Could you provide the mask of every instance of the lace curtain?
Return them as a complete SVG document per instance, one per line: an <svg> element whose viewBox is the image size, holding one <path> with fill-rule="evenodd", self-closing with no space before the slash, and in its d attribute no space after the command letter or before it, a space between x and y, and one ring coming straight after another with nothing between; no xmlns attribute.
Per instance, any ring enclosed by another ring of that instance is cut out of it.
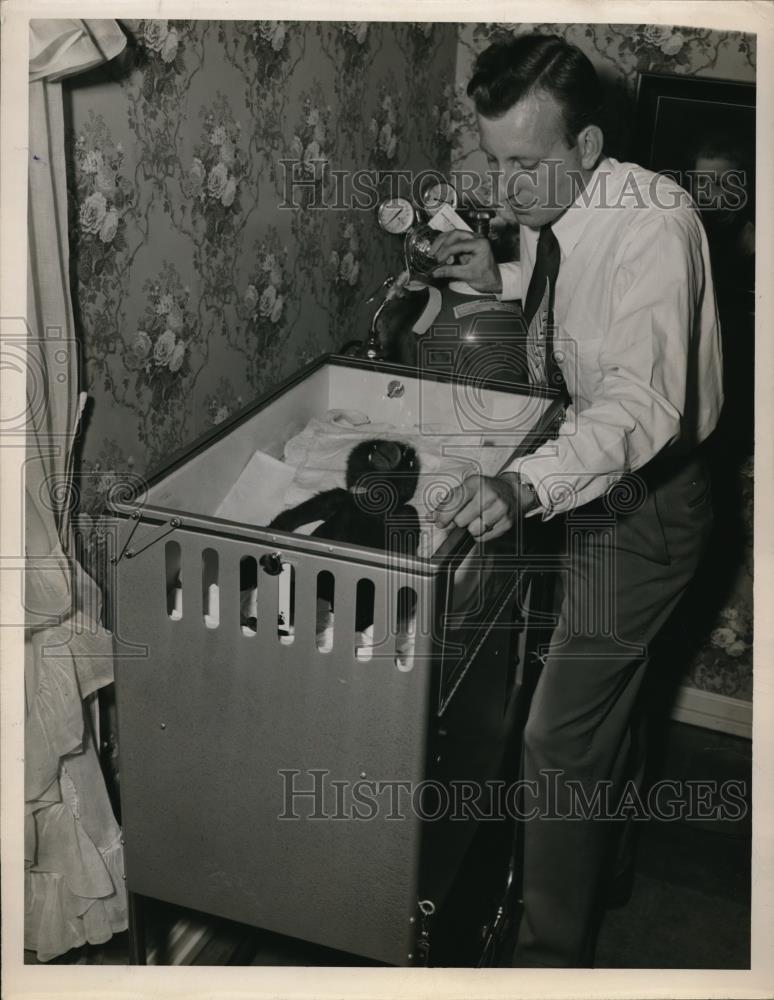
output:
<svg viewBox="0 0 774 1000"><path fill-rule="evenodd" d="M127 926L120 830L112 813L98 759L96 691L112 681L112 640L99 623L100 597L97 587L75 560L70 513L73 442L86 395L78 392L76 339L70 295L62 79L111 60L124 48L126 39L116 22L51 19L30 21L28 264L28 430L25 472L26 507L25 766L25 945L44 962L84 943L102 943Z"/></svg>

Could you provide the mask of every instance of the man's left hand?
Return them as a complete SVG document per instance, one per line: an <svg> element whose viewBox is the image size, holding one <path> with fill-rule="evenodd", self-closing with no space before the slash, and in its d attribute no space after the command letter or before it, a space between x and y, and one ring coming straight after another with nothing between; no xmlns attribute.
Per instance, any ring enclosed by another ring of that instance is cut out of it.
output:
<svg viewBox="0 0 774 1000"><path fill-rule="evenodd" d="M483 293L500 293L502 289L502 278L489 240L468 231L453 230L439 234L429 248L430 254L436 257L441 264L433 270L433 277L463 280L476 290ZM457 257L458 263L452 263Z"/></svg>

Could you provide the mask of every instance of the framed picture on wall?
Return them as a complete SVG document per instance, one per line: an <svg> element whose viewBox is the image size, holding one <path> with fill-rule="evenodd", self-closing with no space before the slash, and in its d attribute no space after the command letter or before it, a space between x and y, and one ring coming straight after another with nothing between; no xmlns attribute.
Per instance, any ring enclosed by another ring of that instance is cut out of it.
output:
<svg viewBox="0 0 774 1000"><path fill-rule="evenodd" d="M638 83L637 99L636 158L642 165L671 176L692 195L701 215L710 242L715 280L719 296L726 298L734 296L742 308L753 308L755 260L755 131L756 87L751 83L675 75L641 74Z"/></svg>

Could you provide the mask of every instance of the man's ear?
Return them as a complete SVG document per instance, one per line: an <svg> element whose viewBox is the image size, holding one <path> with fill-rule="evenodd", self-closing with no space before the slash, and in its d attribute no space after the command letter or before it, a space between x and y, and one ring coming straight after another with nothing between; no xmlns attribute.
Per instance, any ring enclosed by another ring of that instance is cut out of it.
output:
<svg viewBox="0 0 774 1000"><path fill-rule="evenodd" d="M581 158L581 165L583 169L590 170L595 167L602 154L604 145L604 136L602 130L597 126L592 124L585 127L578 135L577 142Z"/></svg>

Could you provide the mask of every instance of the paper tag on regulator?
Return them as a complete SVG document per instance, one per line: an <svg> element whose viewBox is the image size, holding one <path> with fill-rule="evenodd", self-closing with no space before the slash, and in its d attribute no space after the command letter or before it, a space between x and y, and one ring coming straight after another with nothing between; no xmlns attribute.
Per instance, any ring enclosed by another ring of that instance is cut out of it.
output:
<svg viewBox="0 0 774 1000"><path fill-rule="evenodd" d="M445 202L430 219L428 223L430 227L440 232L446 232L454 230L464 230L472 233L471 227L457 214L458 213Z"/></svg>

